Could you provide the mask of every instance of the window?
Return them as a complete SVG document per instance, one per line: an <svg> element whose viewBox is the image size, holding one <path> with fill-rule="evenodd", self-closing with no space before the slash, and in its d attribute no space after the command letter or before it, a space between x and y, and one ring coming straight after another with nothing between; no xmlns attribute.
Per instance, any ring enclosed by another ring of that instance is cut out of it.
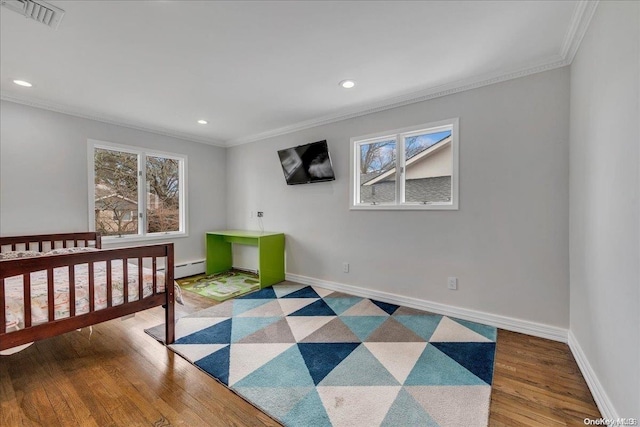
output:
<svg viewBox="0 0 640 427"><path fill-rule="evenodd" d="M90 228L108 237L135 239L143 238L164 237L168 235L186 235L186 156L157 152L139 148L106 143L89 140L89 174Z"/></svg>
<svg viewBox="0 0 640 427"><path fill-rule="evenodd" d="M458 209L458 118L445 121L421 125L408 128L359 137L351 139L351 170L352 184L350 197L352 209L367 209L371 210L384 209Z"/></svg>

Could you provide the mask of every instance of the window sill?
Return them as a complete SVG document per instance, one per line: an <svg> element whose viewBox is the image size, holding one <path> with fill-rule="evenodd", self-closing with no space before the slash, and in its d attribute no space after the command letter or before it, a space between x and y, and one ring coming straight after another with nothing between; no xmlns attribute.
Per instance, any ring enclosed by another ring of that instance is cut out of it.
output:
<svg viewBox="0 0 640 427"><path fill-rule="evenodd" d="M107 245L114 244L127 243L164 240L178 238L184 238L190 236L185 232L172 232L170 233L156 234L144 236L134 235L125 235L121 237L115 236L103 236L101 239L103 243Z"/></svg>
<svg viewBox="0 0 640 427"><path fill-rule="evenodd" d="M383 204L373 205L351 205L349 210L377 211L404 211L427 210L459 210L458 206L454 204L437 204L433 204L423 205L414 204L401 205L387 205Z"/></svg>

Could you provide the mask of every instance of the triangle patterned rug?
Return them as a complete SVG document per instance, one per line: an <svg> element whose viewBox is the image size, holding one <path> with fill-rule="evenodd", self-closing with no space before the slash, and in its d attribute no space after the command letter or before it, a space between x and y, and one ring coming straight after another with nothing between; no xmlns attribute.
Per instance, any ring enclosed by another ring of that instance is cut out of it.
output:
<svg viewBox="0 0 640 427"><path fill-rule="evenodd" d="M487 426L495 351L496 328L315 287L284 283L243 296L179 319L176 325L176 342L169 347L286 426L464 426Z"/></svg>

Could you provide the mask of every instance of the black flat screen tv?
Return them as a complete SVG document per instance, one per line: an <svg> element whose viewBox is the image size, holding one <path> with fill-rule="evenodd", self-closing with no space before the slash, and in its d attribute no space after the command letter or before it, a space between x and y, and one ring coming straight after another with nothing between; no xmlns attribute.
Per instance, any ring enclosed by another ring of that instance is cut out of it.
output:
<svg viewBox="0 0 640 427"><path fill-rule="evenodd" d="M277 151L287 184L290 185L322 182L335 180L335 177L330 157L326 140L324 140Z"/></svg>

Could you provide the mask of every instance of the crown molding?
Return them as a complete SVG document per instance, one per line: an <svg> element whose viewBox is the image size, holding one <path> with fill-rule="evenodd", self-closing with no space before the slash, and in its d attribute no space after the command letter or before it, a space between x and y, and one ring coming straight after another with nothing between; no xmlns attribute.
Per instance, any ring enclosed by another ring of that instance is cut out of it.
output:
<svg viewBox="0 0 640 427"><path fill-rule="evenodd" d="M580 0L576 4L571 22L569 27L567 30L561 51L561 56L571 64L586 33L592 18L599 3L599 0L592 1L584 0Z"/></svg>
<svg viewBox="0 0 640 427"><path fill-rule="evenodd" d="M336 113L290 125L261 133L226 141L227 146L236 146L290 133L322 125L353 118L428 100L482 87L566 66L569 62L558 56L552 58L542 63L517 70L505 72L503 71L461 80L449 84L423 89L423 90L389 98L362 106L343 110Z"/></svg>
<svg viewBox="0 0 640 427"><path fill-rule="evenodd" d="M229 147L240 145L257 141L336 122L424 101L490 85L570 65L586 32L599 0L579 0L576 5L559 54L539 63L517 70L501 70L490 75L476 76L440 86L428 88L353 108L343 110L336 113L256 134L229 140L224 143Z"/></svg>
<svg viewBox="0 0 640 427"><path fill-rule="evenodd" d="M232 147L336 122L366 115L474 89L566 66L571 64L578 50L600 0L580 0L576 3L571 21L559 53L541 62L517 70L503 70L490 74L472 77L436 87L431 87L342 110L331 114L263 132L223 141L171 130L134 121L109 116L93 111L86 111L71 107L44 101L10 95L0 91L0 99L21 104L115 125L220 147Z"/></svg>
<svg viewBox="0 0 640 427"><path fill-rule="evenodd" d="M222 141L205 138L199 136L167 129L159 127L142 124L138 122L109 116L99 113L87 110L81 110L76 108L30 98L9 95L4 92L0 92L0 99L2 100L60 113L77 117L101 122L109 124L152 133L184 140L206 144L225 148L225 144Z"/></svg>

